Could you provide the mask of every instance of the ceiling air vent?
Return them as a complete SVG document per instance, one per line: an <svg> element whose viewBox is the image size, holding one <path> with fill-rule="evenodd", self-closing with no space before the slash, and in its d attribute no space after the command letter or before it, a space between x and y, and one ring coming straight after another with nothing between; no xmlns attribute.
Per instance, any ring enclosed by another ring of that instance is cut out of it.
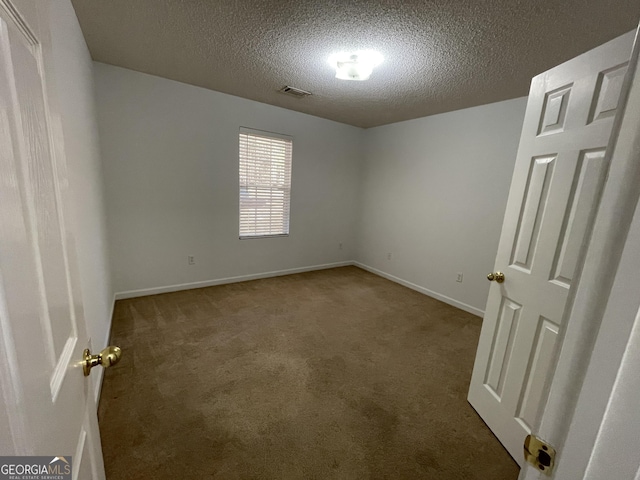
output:
<svg viewBox="0 0 640 480"><path fill-rule="evenodd" d="M284 93L288 95L301 98L304 97L312 95L311 92L306 91L301 89L290 86L285 86L279 90L282 93Z"/></svg>

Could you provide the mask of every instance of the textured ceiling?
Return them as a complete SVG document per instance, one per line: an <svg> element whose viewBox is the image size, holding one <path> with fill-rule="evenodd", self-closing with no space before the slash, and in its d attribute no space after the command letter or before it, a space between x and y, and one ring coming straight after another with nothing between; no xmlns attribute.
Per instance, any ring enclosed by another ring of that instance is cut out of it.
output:
<svg viewBox="0 0 640 480"><path fill-rule="evenodd" d="M72 0L94 61L99 61L362 127L369 127L527 95L531 77L636 27L640 16L639 0L307 0ZM366 83L337 80L326 59L335 51L372 48L384 54L385 60ZM292 98L277 91L286 84L313 92L311 98Z"/></svg>

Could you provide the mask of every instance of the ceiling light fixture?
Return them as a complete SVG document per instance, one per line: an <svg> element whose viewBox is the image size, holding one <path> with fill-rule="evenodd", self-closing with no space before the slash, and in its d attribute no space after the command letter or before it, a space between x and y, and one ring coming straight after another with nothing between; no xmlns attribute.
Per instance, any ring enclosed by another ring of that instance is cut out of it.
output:
<svg viewBox="0 0 640 480"><path fill-rule="evenodd" d="M363 81L369 79L375 67L382 63L383 57L380 53L370 50L362 50L354 52L341 52L331 55L329 62L336 70L336 78L344 80L348 80Z"/></svg>

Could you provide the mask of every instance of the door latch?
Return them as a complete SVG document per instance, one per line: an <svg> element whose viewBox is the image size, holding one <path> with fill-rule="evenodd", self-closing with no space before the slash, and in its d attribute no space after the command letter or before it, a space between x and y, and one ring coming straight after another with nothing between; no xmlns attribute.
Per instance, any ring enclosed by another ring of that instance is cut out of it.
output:
<svg viewBox="0 0 640 480"><path fill-rule="evenodd" d="M543 472L547 475L550 475L553 469L555 461L556 451L553 447L539 438L533 435L528 435L525 440L524 445L524 455L526 462L536 467L539 471Z"/></svg>

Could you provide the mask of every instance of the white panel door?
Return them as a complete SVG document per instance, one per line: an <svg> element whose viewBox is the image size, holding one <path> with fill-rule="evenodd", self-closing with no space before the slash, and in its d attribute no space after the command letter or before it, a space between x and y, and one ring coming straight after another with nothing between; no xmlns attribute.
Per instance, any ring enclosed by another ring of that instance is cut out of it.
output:
<svg viewBox="0 0 640 480"><path fill-rule="evenodd" d="M3 431L0 455L73 456L74 479L104 479L104 474L95 404L89 379L83 375L82 357L88 341L76 274L72 237L66 227L62 205L68 189L64 159L50 124L42 66L41 49L37 39L5 0L0 7L0 343L0 384L10 432Z"/></svg>
<svg viewBox="0 0 640 480"><path fill-rule="evenodd" d="M505 273L504 282L491 285L468 397L469 401L516 461L523 465L523 443L536 418L558 341L564 309L577 264L580 250L597 208L608 170L606 152L632 48L633 36L631 32L535 77L531 86L520 143L494 270Z"/></svg>

